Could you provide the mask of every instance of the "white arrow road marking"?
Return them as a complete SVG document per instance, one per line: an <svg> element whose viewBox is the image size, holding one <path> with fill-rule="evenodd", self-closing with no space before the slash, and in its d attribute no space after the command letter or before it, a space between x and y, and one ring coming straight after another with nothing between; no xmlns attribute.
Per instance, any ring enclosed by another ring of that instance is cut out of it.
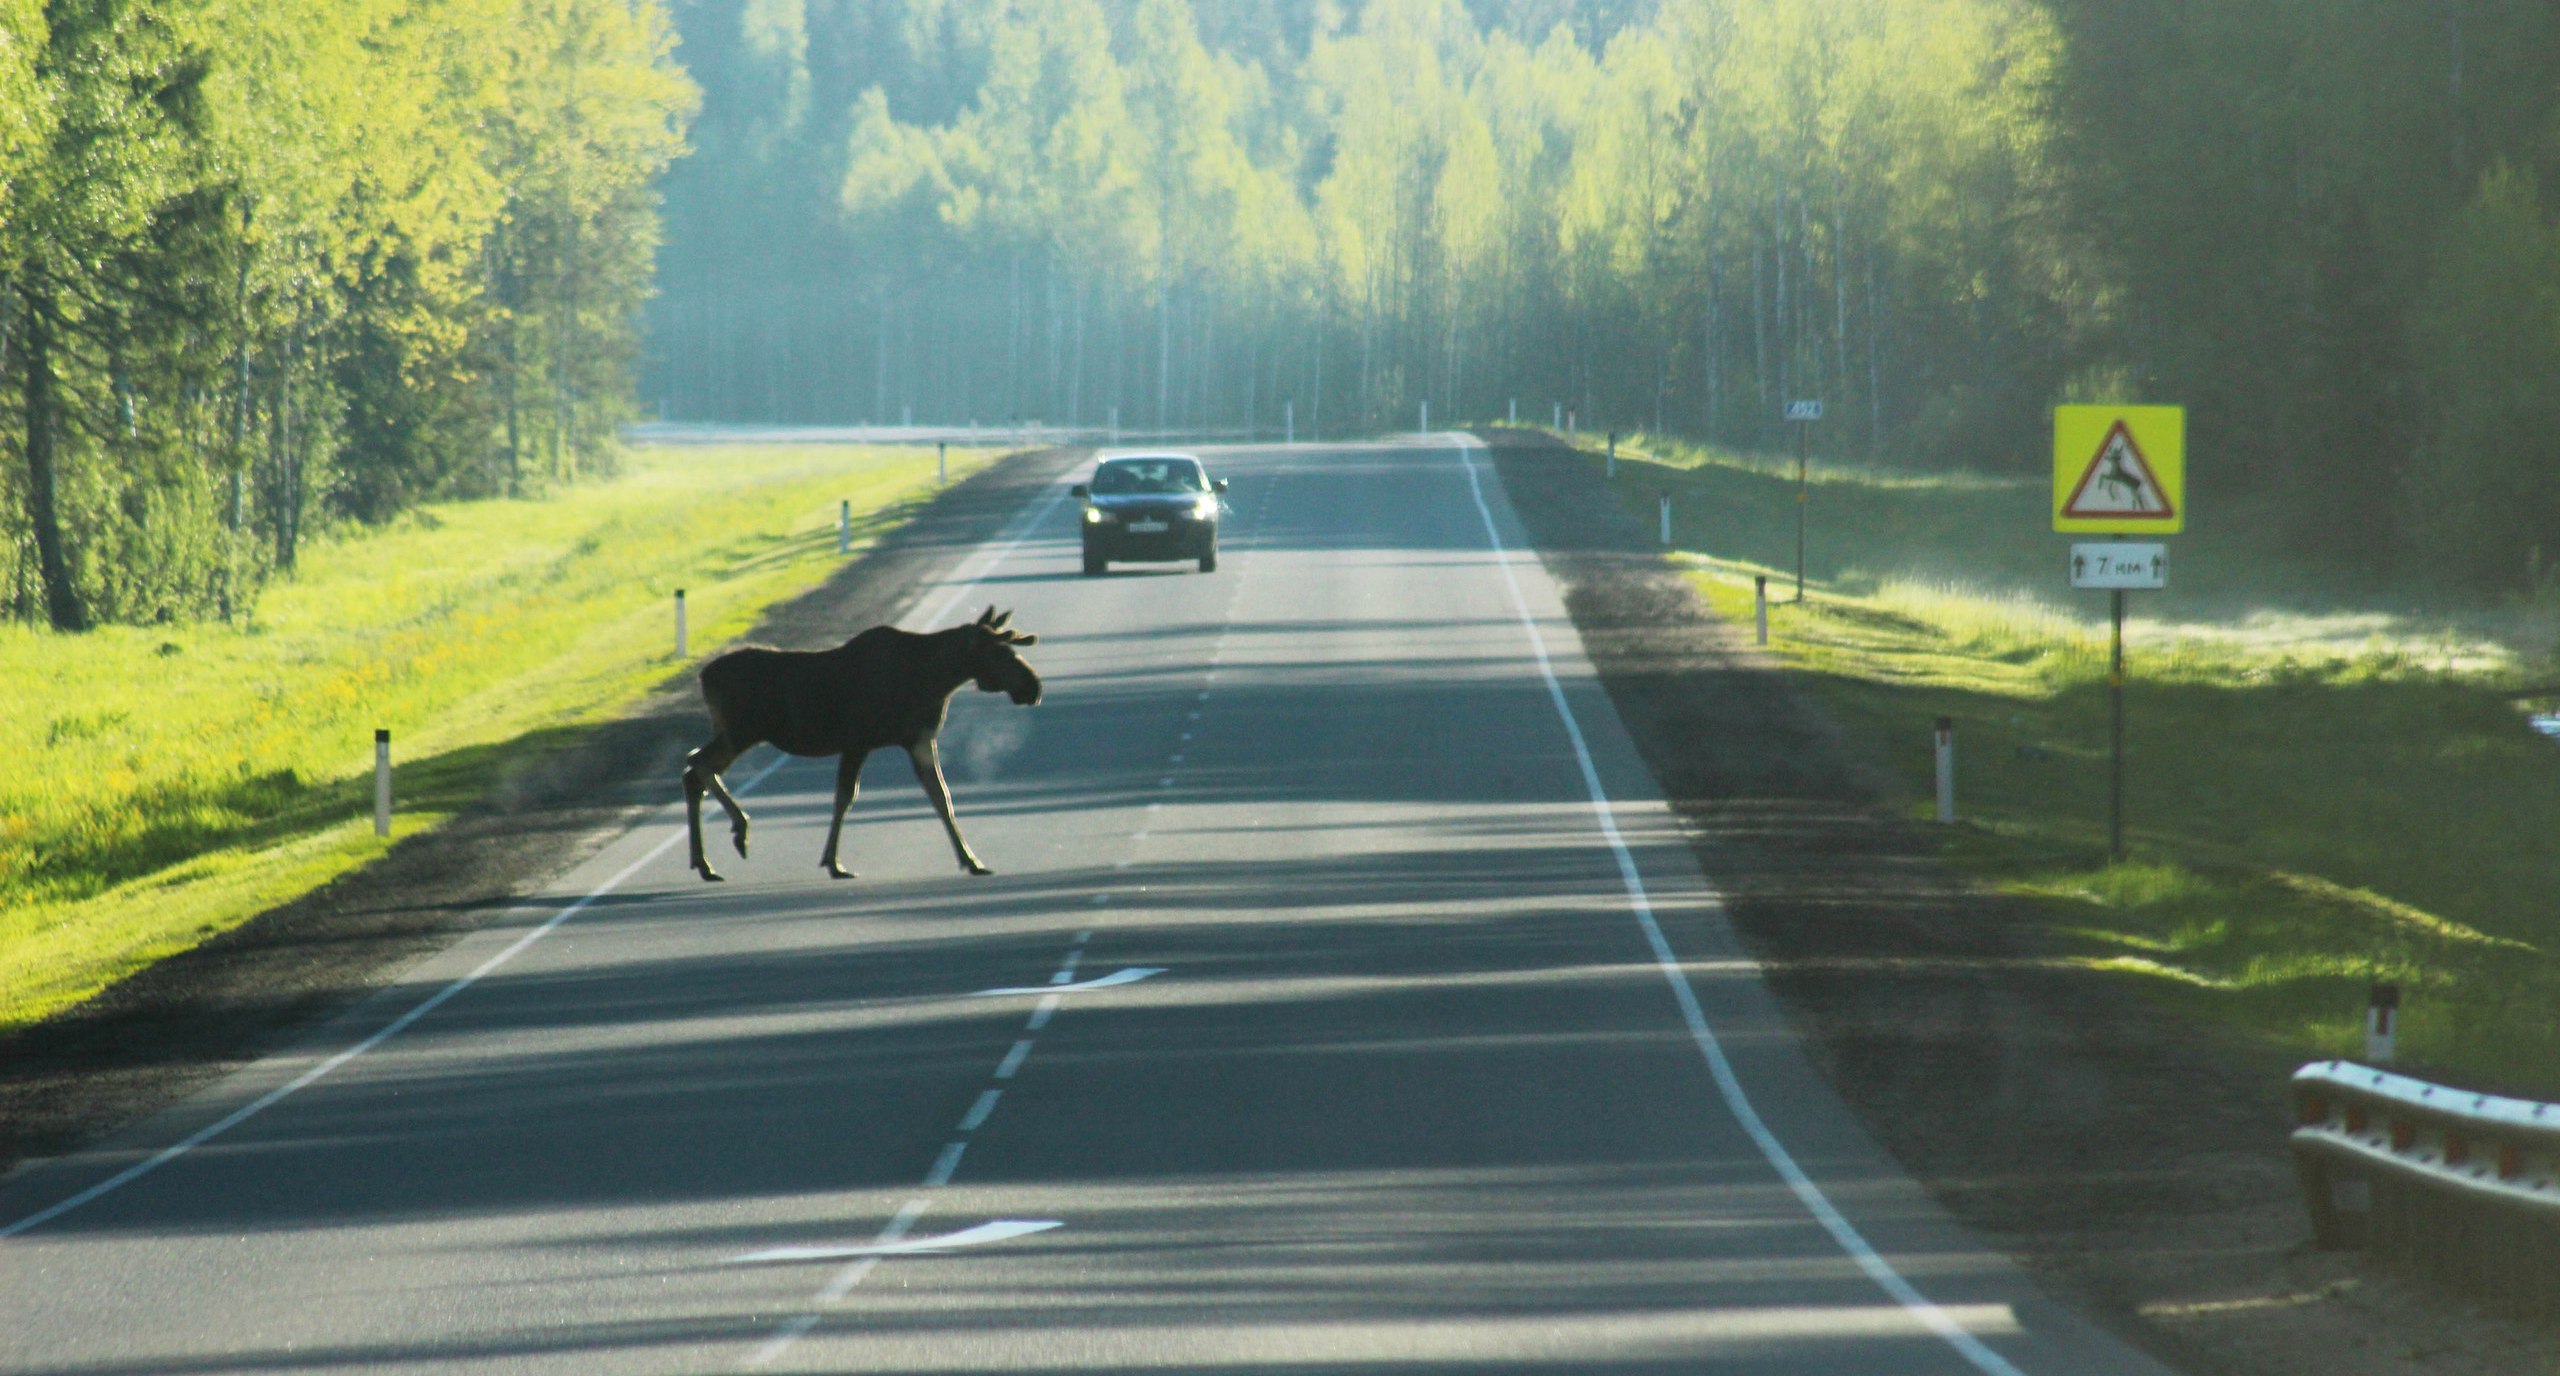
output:
<svg viewBox="0 0 2560 1376"><path fill-rule="evenodd" d="M1108 975L1076 983L1005 987L977 991L974 997L1045 995L1093 990L1135 983L1167 971L1162 967L1127 967Z"/></svg>
<svg viewBox="0 0 2560 1376"><path fill-rule="evenodd" d="M996 1220L942 1236L896 1240L864 1245L817 1247L785 1247L738 1255L727 1259L727 1264L762 1264L947 1253L960 1248L1004 1241L1060 1227L1062 1220Z"/></svg>

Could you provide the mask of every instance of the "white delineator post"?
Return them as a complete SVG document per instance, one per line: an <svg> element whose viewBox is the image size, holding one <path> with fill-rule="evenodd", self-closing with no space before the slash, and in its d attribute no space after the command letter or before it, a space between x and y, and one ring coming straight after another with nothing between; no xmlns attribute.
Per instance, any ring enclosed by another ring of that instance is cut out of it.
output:
<svg viewBox="0 0 2560 1376"><path fill-rule="evenodd" d="M1769 644L1769 635L1767 579L1765 575L1755 576L1755 610L1756 640L1758 645L1764 647Z"/></svg>
<svg viewBox="0 0 2560 1376"><path fill-rule="evenodd" d="M1517 417L1518 411L1518 405L1516 397L1511 397L1508 403L1508 424L1516 427L1518 423Z"/></svg>
<svg viewBox="0 0 2560 1376"><path fill-rule="evenodd" d="M686 591L679 587L674 593L674 655L680 660L688 657L688 636Z"/></svg>
<svg viewBox="0 0 2560 1376"><path fill-rule="evenodd" d="M2398 984L2377 982L2371 986L2366 1026L2366 1060L2378 1065L2391 1063L2394 1058L2400 990Z"/></svg>
<svg viewBox="0 0 2560 1376"><path fill-rule="evenodd" d="M840 500L838 531L838 552L840 556L850 553L850 504L849 499Z"/></svg>
<svg viewBox="0 0 2560 1376"><path fill-rule="evenodd" d="M1605 475L1607 479L1614 480L1616 468L1617 437L1615 431L1611 431L1608 436Z"/></svg>
<svg viewBox="0 0 2560 1376"><path fill-rule="evenodd" d="M375 732L375 797L374 830L377 837L389 837L391 829L392 785L389 729L378 728Z"/></svg>
<svg viewBox="0 0 2560 1376"><path fill-rule="evenodd" d="M1659 542L1666 547L1671 544L1671 525L1672 507L1671 498L1667 493L1660 497L1660 527Z"/></svg>
<svg viewBox="0 0 2560 1376"><path fill-rule="evenodd" d="M1284 401L1284 443L1294 444L1294 399Z"/></svg>
<svg viewBox="0 0 2560 1376"><path fill-rule="evenodd" d="M937 441L937 485L947 485L948 478L947 469L947 441Z"/></svg>
<svg viewBox="0 0 2560 1376"><path fill-rule="evenodd" d="M1952 824L1955 820L1955 751L1952 717L1942 716L1937 719L1935 734L1936 819L1939 824Z"/></svg>
<svg viewBox="0 0 2560 1376"><path fill-rule="evenodd" d="M1429 434L1429 403L1426 398L1419 403L1419 432Z"/></svg>
<svg viewBox="0 0 2560 1376"><path fill-rule="evenodd" d="M1551 428L1557 430L1563 430L1563 409L1560 401L1553 404L1553 416Z"/></svg>
<svg viewBox="0 0 2560 1376"><path fill-rule="evenodd" d="M1120 438L1120 428L1118 407L1114 405L1108 408L1108 433L1110 441L1116 443Z"/></svg>

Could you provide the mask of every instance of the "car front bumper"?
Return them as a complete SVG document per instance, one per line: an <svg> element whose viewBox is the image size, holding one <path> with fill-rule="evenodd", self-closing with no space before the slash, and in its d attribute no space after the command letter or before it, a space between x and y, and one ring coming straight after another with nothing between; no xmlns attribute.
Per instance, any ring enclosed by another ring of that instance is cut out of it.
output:
<svg viewBox="0 0 2560 1376"><path fill-rule="evenodd" d="M1147 517L1137 519L1147 522L1161 522L1165 529L1155 531L1131 529L1131 521L1085 522L1083 529L1084 549L1091 555L1107 559L1148 560L1169 560L1201 557L1215 549L1218 521L1179 515L1165 518Z"/></svg>

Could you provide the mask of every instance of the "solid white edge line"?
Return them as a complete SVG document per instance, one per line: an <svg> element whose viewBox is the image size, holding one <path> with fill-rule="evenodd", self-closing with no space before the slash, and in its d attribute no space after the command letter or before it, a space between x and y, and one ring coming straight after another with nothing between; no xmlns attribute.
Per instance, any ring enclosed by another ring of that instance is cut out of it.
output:
<svg viewBox="0 0 2560 1376"><path fill-rule="evenodd" d="M665 853L686 833L675 831L578 900L526 932L471 971L450 982L374 1032L178 1142L57 1203L0 1228L0 1239L11 1238L70 1212L152 1172L226 1132L386 1042L509 961ZM787 755L768 765L734 792L745 794L788 761ZM526 911L521 905L508 915Z"/></svg>
<svg viewBox="0 0 2560 1376"><path fill-rule="evenodd" d="M51 1206L0 1227L0 1240L14 1237L64 1215L153 1172L242 1123L391 1039L571 918L669 849L685 833L673 833L598 887L525 934L483 964L434 993L380 1029L224 1117L135 1164ZM967 599L980 582L1035 533L1064 496L1062 487L1020 521L1022 528L925 621L929 627ZM790 760L784 755L732 792L745 794ZM506 916L526 911L520 904Z"/></svg>
<svg viewBox="0 0 2560 1376"><path fill-rule="evenodd" d="M923 620L928 630L949 615L953 610L972 598L979 584L1036 533L1065 497L1067 488L1059 487L1024 519L1020 530L1011 540L988 556L980 569L968 577L936 611Z"/></svg>
<svg viewBox="0 0 2560 1376"><path fill-rule="evenodd" d="M1551 699L1575 753L1596 821L1614 856L1634 914L1727 1109L1791 1191L1869 1279L1986 1376L2025 1376L2022 1371L1965 1329L1885 1260L1800 1166L1754 1107L1709 1023L1683 967L1657 921L1636 862L1614 820L1612 805L1525 597L1480 481L1472 451L1482 442L1470 439L1457 445L1457 453L1516 612Z"/></svg>

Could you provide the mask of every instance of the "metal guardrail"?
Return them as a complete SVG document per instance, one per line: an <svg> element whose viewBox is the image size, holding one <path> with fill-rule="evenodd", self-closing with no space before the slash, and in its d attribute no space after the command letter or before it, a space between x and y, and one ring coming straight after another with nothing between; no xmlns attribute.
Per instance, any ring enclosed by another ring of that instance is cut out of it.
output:
<svg viewBox="0 0 2560 1376"><path fill-rule="evenodd" d="M2362 1248L2386 1262L2534 1316L2560 1312L2560 1106L2458 1090L2350 1062L2332 1061L2304 1065L2291 1079L2295 1123L2291 1143L2316 1242L2326 1249Z"/></svg>

